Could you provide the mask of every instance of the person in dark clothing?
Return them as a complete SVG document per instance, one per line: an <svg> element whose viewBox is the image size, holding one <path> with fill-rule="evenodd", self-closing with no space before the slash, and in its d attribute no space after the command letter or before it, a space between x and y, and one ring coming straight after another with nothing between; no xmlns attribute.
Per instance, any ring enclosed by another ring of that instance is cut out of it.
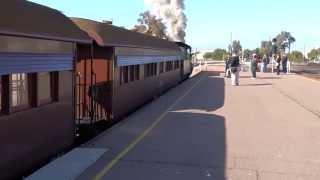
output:
<svg viewBox="0 0 320 180"><path fill-rule="evenodd" d="M234 86L239 86L239 80L240 64L240 59L238 55L237 54L233 54L231 60L230 64L231 76L231 84Z"/></svg>
<svg viewBox="0 0 320 180"><path fill-rule="evenodd" d="M231 58L229 57L227 57L225 61L225 76L229 78L231 77L230 66Z"/></svg>
<svg viewBox="0 0 320 180"><path fill-rule="evenodd" d="M251 67L252 78L256 79L254 78L256 78L256 74L258 66L258 61L257 56L258 55L254 54L252 60L251 59L251 64L250 69Z"/></svg>
<svg viewBox="0 0 320 180"><path fill-rule="evenodd" d="M276 58L276 65L277 71L277 75L280 75L280 69L281 59L281 55L277 55Z"/></svg>
<svg viewBox="0 0 320 180"><path fill-rule="evenodd" d="M284 73L287 73L287 66L288 58L285 54L282 59L282 69Z"/></svg>
<svg viewBox="0 0 320 180"><path fill-rule="evenodd" d="M261 72L267 72L267 70L268 60L267 55L264 55L262 59L261 68Z"/></svg>

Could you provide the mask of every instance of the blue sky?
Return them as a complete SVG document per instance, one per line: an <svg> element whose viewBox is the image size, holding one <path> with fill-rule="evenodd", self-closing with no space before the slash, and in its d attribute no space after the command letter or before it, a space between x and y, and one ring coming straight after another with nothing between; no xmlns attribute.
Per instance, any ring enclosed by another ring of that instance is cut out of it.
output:
<svg viewBox="0 0 320 180"><path fill-rule="evenodd" d="M260 45L261 40L268 40L276 35L283 30L291 32L297 41L292 48L303 51L305 46L306 51L312 48L320 46L320 23L318 23L320 15L319 6L320 8L320 1L314 0L294 1L282 0L201 0L185 0L186 6L185 12L188 19L187 36L186 41L195 48L203 50L218 48L226 48L230 40L231 31L234 39L240 40L243 48L254 48ZM33 1L59 10L70 16L87 18L97 20L113 20L114 24L131 28L136 24L139 13L147 9L144 4L144 0L115 0L117 1L105 0L31 0Z"/></svg>

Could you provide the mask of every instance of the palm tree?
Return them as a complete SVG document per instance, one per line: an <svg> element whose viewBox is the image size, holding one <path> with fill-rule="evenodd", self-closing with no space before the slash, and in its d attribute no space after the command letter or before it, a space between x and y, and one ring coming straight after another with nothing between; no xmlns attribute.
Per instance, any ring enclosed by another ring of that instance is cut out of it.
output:
<svg viewBox="0 0 320 180"><path fill-rule="evenodd" d="M288 41L289 55L291 51L291 44L295 42L296 41L294 37L290 35L292 34L289 33Z"/></svg>
<svg viewBox="0 0 320 180"><path fill-rule="evenodd" d="M276 39L276 43L278 47L284 51L285 51L286 48L288 48L289 52L290 55L291 48L291 44L295 42L296 41L294 37L292 36L290 32L282 31L281 33L277 35L278 36L274 39Z"/></svg>

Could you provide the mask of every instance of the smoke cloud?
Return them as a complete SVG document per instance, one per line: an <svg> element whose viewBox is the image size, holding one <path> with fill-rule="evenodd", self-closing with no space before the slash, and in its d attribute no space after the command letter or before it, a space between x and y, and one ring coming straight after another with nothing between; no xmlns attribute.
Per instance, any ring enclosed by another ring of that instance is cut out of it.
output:
<svg viewBox="0 0 320 180"><path fill-rule="evenodd" d="M185 14L184 13L185 6L184 5L184 0L144 0L147 5L151 8L150 10L152 14L153 14L158 17L156 18L161 18L167 29L167 36L171 39L169 40L185 42L185 38L186 34L185 31L187 24L187 19Z"/></svg>

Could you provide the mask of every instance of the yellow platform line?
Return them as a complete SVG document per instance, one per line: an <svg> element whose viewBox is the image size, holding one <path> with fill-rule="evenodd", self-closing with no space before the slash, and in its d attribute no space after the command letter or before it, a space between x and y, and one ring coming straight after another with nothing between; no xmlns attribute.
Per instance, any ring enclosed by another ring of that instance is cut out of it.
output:
<svg viewBox="0 0 320 180"><path fill-rule="evenodd" d="M201 78L182 96L177 99L170 107L157 118L155 122L154 121L150 127L149 127L142 133L133 141L120 153L97 174L96 175L93 179L95 180L99 180L103 178L119 161L121 159L141 141L148 133L154 129L169 112L182 100L204 79L205 78Z"/></svg>

